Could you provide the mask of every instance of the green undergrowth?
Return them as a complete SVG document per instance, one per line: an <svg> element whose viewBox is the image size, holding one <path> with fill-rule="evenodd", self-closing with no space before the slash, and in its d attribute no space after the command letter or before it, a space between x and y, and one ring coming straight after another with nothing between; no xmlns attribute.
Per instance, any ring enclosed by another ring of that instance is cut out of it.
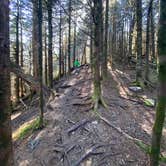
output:
<svg viewBox="0 0 166 166"><path fill-rule="evenodd" d="M22 125L14 132L12 136L13 138L13 140L18 140L23 139L27 136L31 134L35 131L42 128L40 126L40 118L35 118L37 119L34 119L29 122L27 122ZM44 122L44 126L46 126L46 122Z"/></svg>
<svg viewBox="0 0 166 166"><path fill-rule="evenodd" d="M154 102L150 100L152 99L145 99L143 100L145 105L150 107L154 107L155 105L155 103L152 103Z"/></svg>

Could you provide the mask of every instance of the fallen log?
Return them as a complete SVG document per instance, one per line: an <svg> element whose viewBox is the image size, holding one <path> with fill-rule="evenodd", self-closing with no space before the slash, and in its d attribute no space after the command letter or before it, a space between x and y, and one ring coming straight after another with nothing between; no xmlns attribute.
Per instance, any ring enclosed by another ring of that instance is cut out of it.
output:
<svg viewBox="0 0 166 166"><path fill-rule="evenodd" d="M32 75L25 73L23 69L18 65L11 61L10 62L10 71L12 72L19 77L23 79L23 82L24 80L27 84L38 92L39 92L40 87L40 83L38 79L34 78ZM44 85L43 84L43 89L44 95L48 96L53 95L51 96L55 97L55 93L51 89Z"/></svg>

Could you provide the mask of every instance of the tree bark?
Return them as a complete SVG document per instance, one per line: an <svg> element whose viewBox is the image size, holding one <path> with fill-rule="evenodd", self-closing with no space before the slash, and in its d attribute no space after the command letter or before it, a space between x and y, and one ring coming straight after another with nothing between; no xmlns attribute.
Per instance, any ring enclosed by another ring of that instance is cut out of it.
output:
<svg viewBox="0 0 166 166"><path fill-rule="evenodd" d="M139 82L142 76L142 0L136 0L136 7L137 23L137 57L136 72L136 82Z"/></svg>
<svg viewBox="0 0 166 166"><path fill-rule="evenodd" d="M44 47L45 61L45 84L48 85L48 62L47 49L47 33L46 24L45 27L45 32L44 36L45 34L44 39Z"/></svg>
<svg viewBox="0 0 166 166"><path fill-rule="evenodd" d="M94 109L96 110L101 97L101 90L100 73L100 62L101 56L103 52L102 47L102 38L103 40L102 34L103 36L102 29L102 0L93 0L94 4L93 14L94 26L94 48L93 63L94 75L94 83L93 81L94 87L94 100L95 104Z"/></svg>
<svg viewBox="0 0 166 166"><path fill-rule="evenodd" d="M39 3L38 10L38 36L39 34L38 39L38 51L39 67L39 74L40 90L40 126L43 127L43 118L44 108L43 104L44 106L43 95L43 66L42 68L43 62L42 47L42 0L38 0L38 5Z"/></svg>
<svg viewBox="0 0 166 166"><path fill-rule="evenodd" d="M38 36L39 38L38 31L38 23L35 22L38 22L38 0L36 1L37 0L32 0L33 6L33 23L32 38L32 44L33 60L33 76L37 78L39 77L39 66L38 51L38 39L39 41Z"/></svg>
<svg viewBox="0 0 166 166"><path fill-rule="evenodd" d="M77 25L75 21L74 26L74 40L73 53L73 65L76 59L76 43L77 45L76 40L76 35Z"/></svg>
<svg viewBox="0 0 166 166"><path fill-rule="evenodd" d="M147 18L147 22L146 37L146 54L145 52L146 59L145 74L145 78L148 82L149 78L149 76L148 78L149 74L149 48L150 44L149 46L150 34L150 29L149 31L150 27L150 20L152 9L153 0L150 0L149 6L148 9Z"/></svg>
<svg viewBox="0 0 166 166"><path fill-rule="evenodd" d="M151 17L151 34L152 48L152 60L155 61L156 60L157 61L156 53L155 42L155 31L154 20L153 9L153 5L152 3Z"/></svg>
<svg viewBox="0 0 166 166"><path fill-rule="evenodd" d="M48 0L47 4L48 10L48 73L49 71L48 76L48 83L50 88L54 87L53 86L53 64L52 49L52 40L53 36L52 31L52 0Z"/></svg>
<svg viewBox="0 0 166 166"><path fill-rule="evenodd" d="M17 8L16 23L16 46L15 61L18 66L19 64L19 43L20 45L19 40L19 20L20 16L19 5L19 0L17 0ZM19 100L19 77L16 76L15 81L15 94L16 96L15 95L16 99L16 104Z"/></svg>
<svg viewBox="0 0 166 166"><path fill-rule="evenodd" d="M20 37L21 35L21 49L20 60L20 64L22 68L24 67L23 54L24 49L23 48L23 23L21 19L20 24L20 29L21 27L20 31L21 31ZM23 97L24 93L24 84L22 83L24 83L22 79L20 79L20 87L21 97ZM22 14L21 10L20 13L21 14Z"/></svg>
<svg viewBox="0 0 166 166"><path fill-rule="evenodd" d="M0 3L0 17L1 15L0 24L0 81L1 79L0 88L0 163L4 165L5 166L12 166L13 164L13 158L12 143L12 139L11 120L11 109L10 104L11 106L10 97L11 93L10 88L10 80L9 61L10 57L9 52L9 1L7 0L1 0Z"/></svg>
<svg viewBox="0 0 166 166"><path fill-rule="evenodd" d="M62 15L61 4L61 0L60 3L60 16L59 29L59 78L61 78L62 74Z"/></svg>
<svg viewBox="0 0 166 166"><path fill-rule="evenodd" d="M135 15L134 13L131 19L130 24L129 37L129 57L133 56L132 55L132 48L133 38L133 34L135 23Z"/></svg>
<svg viewBox="0 0 166 166"><path fill-rule="evenodd" d="M102 74L103 79L106 79L107 77L107 72L108 68L107 70L107 64L108 50L108 21L109 7L109 0L106 0L106 4L105 19L105 28L104 43L104 53L103 58L105 59L103 59Z"/></svg>
<svg viewBox="0 0 166 166"><path fill-rule="evenodd" d="M68 30L68 71L70 74L71 68L71 11L72 13L71 4L71 0L69 0L69 4L68 9L69 13L68 24L69 25Z"/></svg>
<svg viewBox="0 0 166 166"><path fill-rule="evenodd" d="M166 65L166 39L165 41L166 35L166 1L164 0L160 0L160 23L158 36L158 40L159 58L159 86L158 103L156 109L156 115L155 122L153 127L152 140L152 144L150 160L150 165L153 166L158 166L159 164L160 145L161 143L162 131L164 123L166 107Z"/></svg>

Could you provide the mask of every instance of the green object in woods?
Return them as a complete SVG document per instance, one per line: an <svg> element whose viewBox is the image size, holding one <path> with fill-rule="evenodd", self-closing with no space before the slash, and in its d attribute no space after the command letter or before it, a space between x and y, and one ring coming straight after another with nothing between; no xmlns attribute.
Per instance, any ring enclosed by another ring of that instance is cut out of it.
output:
<svg viewBox="0 0 166 166"><path fill-rule="evenodd" d="M74 63L74 67L79 67L80 66L80 62L77 60L75 60Z"/></svg>

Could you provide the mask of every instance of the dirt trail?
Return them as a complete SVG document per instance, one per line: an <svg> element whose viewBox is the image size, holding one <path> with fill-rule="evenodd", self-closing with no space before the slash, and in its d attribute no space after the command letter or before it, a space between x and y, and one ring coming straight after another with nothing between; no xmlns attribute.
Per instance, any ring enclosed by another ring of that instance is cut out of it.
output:
<svg viewBox="0 0 166 166"><path fill-rule="evenodd" d="M80 166L147 166L149 162L148 156L131 141L126 138L115 130L107 125L101 120L97 116L91 109L92 107L91 102L92 90L93 86L92 85L91 72L88 66L84 66L78 73L75 70L70 77L62 79L55 87L58 92L57 97L48 105L45 117L49 124L42 131L37 131L32 135L17 144L15 154L16 166ZM106 118L114 125L121 128L125 132L131 136L142 140L149 145L151 138L151 129L154 119L154 108L149 108L138 102L132 102L128 96L134 96L127 88L132 80L132 74L127 70L122 72L121 70L110 70L108 81L103 84L103 95L109 107L108 112L101 107L99 111L102 116Z"/></svg>

